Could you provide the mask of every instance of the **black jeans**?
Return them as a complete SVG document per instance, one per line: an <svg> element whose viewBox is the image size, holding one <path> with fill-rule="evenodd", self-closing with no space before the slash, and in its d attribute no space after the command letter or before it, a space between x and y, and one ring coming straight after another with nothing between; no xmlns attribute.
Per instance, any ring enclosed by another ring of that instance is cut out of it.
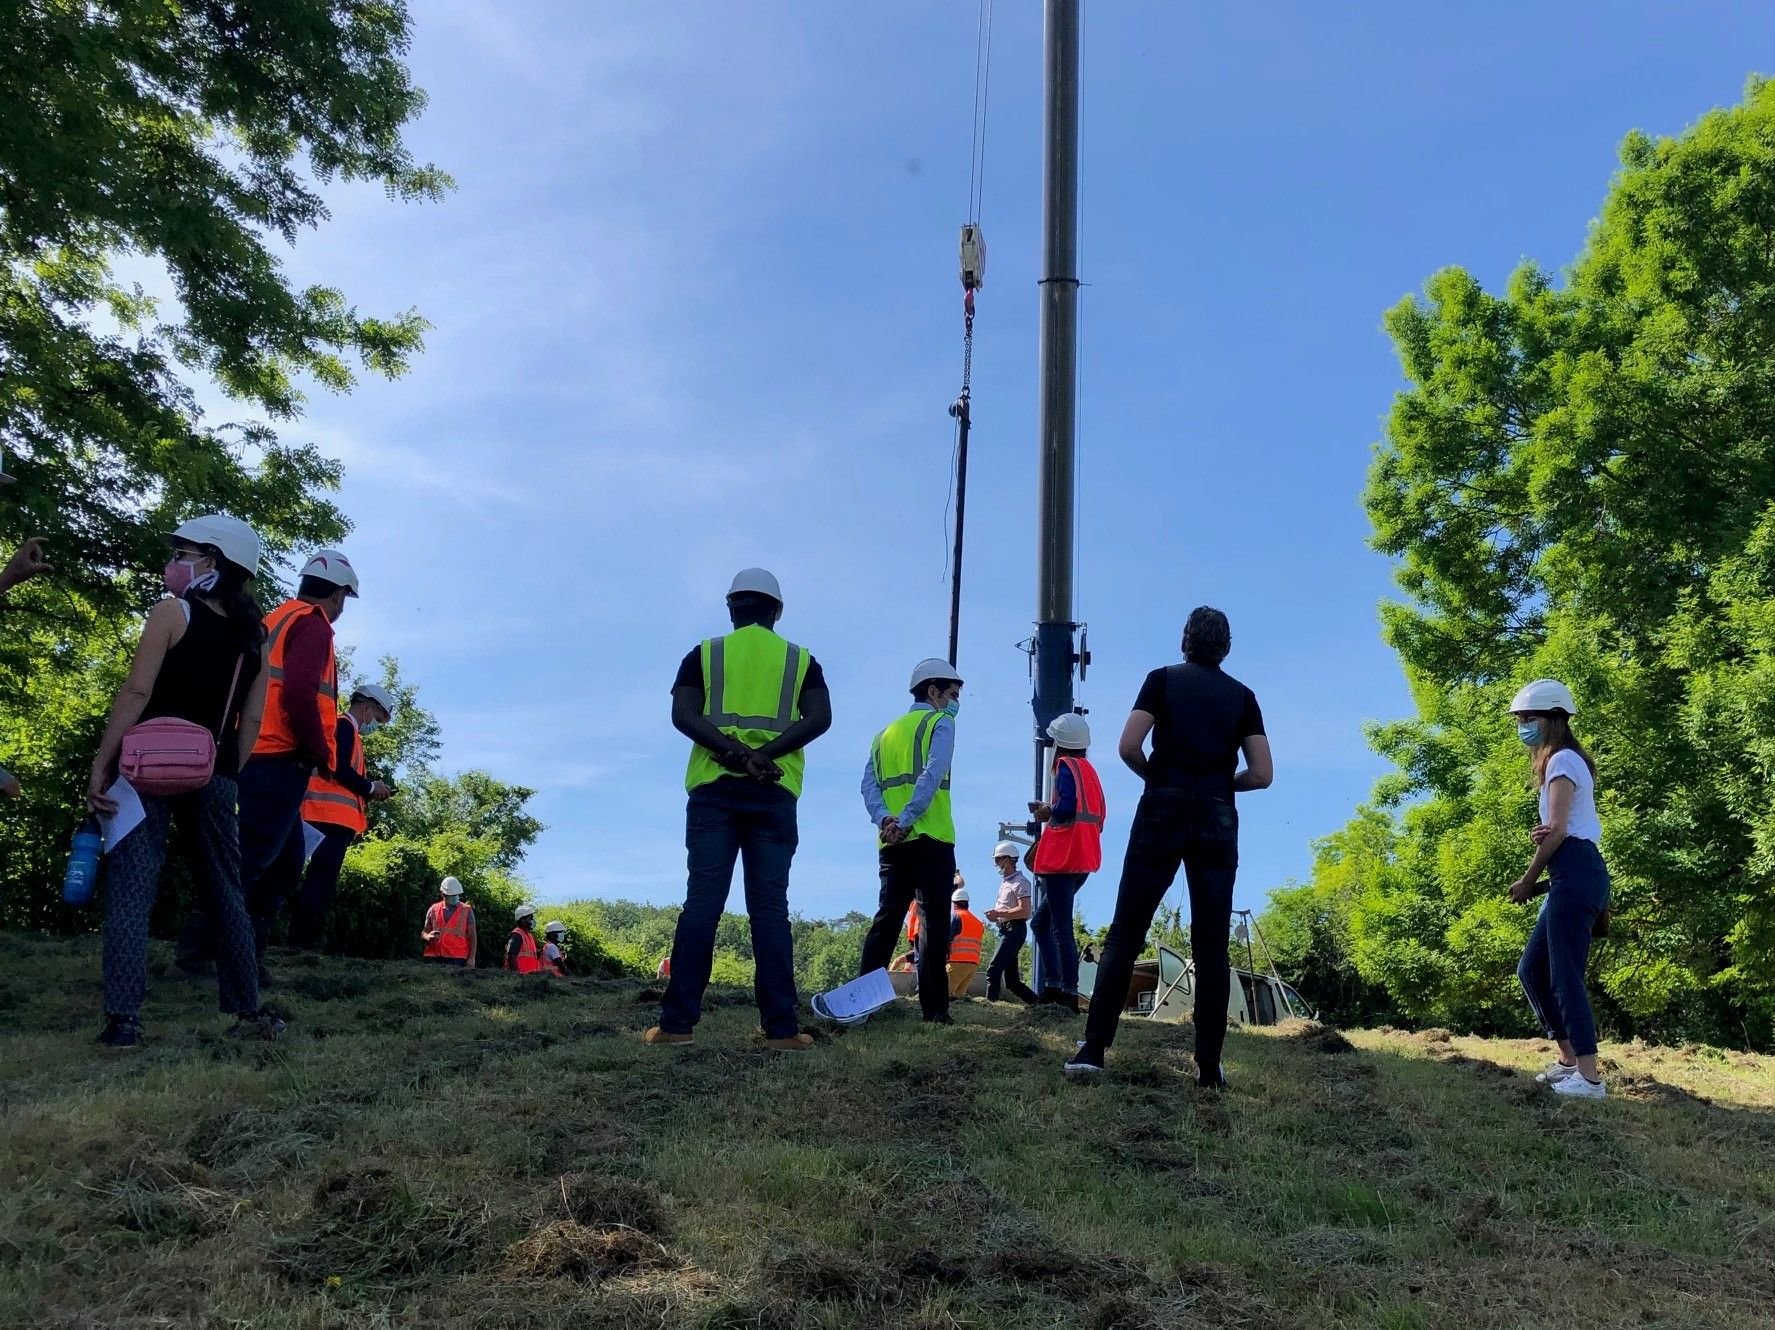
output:
<svg viewBox="0 0 1775 1330"><path fill-rule="evenodd" d="M686 902L677 923L671 957L671 972L661 1004L661 1028L669 1033L689 1034L700 1019L703 996L709 981L717 929L731 886L736 859L743 862L745 895L754 958L755 996L766 1038L791 1038L800 1032L787 895L791 862L799 842L796 798L785 790L734 777L724 777L690 792L687 803L688 884Z"/></svg>
<svg viewBox="0 0 1775 1330"><path fill-rule="evenodd" d="M1113 1042L1127 997L1133 965L1145 946L1147 931L1181 864L1186 873L1191 907L1191 948L1195 971L1195 1008L1196 1062L1209 1075L1218 1070L1225 1036L1230 989L1229 934L1232 895L1238 862L1236 809L1231 799L1188 791L1149 790L1141 799L1133 821L1112 923L1103 949L1086 1026L1086 1041L1105 1049Z"/></svg>
<svg viewBox="0 0 1775 1330"><path fill-rule="evenodd" d="M999 923L1000 942L989 967L987 996L989 1001L999 1000L1001 989L1006 988L1026 1003L1035 1003L1036 995L1020 978L1020 955L1028 935L1028 923L1024 920Z"/></svg>
<svg viewBox="0 0 1775 1330"><path fill-rule="evenodd" d="M908 909L915 896L924 908L924 925L919 948L919 1000L925 1017L946 1015L949 1007L947 967L951 916L950 901L956 864L953 844L924 836L879 848L879 907L863 944L859 976L888 966Z"/></svg>
<svg viewBox="0 0 1775 1330"><path fill-rule="evenodd" d="M241 893L252 920L257 954L262 961L272 925L285 899L294 893L301 877L303 844L299 815L312 769L292 754L249 759L238 775L239 869ZM182 968L194 970L206 967L215 954L215 919L202 905L187 912L177 941L176 958Z"/></svg>
<svg viewBox="0 0 1775 1330"><path fill-rule="evenodd" d="M240 774L240 834L242 887L253 920L257 950L262 959L273 926L285 900L296 890L301 877L303 842L300 815L312 768L293 754L254 758L245 763Z"/></svg>
<svg viewBox="0 0 1775 1330"><path fill-rule="evenodd" d="M324 937L326 916L335 891L346 853L358 836L348 828L332 824L317 824L323 838L310 859L292 905L288 942L291 947L311 950L319 948Z"/></svg>

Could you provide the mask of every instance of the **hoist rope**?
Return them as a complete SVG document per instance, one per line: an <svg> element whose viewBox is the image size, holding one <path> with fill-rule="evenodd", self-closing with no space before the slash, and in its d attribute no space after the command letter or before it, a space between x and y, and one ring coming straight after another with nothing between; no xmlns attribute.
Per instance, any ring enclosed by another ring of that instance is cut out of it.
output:
<svg viewBox="0 0 1775 1330"><path fill-rule="evenodd" d="M974 100L967 221L978 221L982 205L986 148L987 108L989 96L992 22L992 0L980 0L977 30Z"/></svg>

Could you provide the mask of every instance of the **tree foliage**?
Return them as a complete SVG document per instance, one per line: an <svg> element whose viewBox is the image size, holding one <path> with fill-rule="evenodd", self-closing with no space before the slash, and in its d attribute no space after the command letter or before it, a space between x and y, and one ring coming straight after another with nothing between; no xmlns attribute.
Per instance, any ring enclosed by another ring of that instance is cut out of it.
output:
<svg viewBox="0 0 1775 1330"><path fill-rule="evenodd" d="M1502 891L1524 866L1535 811L1523 754L1504 713L1514 688L1537 675L1566 679L1580 700L1579 730L1601 766L1600 801L1617 911L1616 937L1600 947L1595 973L1616 1029L1767 1045L1775 1028L1775 84L1753 80L1741 105L1712 113L1674 140L1630 134L1598 222L1563 281L1530 264L1494 295L1461 269L1443 270L1385 318L1410 385L1396 397L1364 496L1378 548L1395 557L1403 601L1383 607L1385 640L1399 653L1417 702L1414 719L1373 727L1371 741L1395 766L1355 822L1322 845L1307 899L1323 905L1354 970L1411 1016L1484 1028L1525 1028L1528 1019L1511 972L1533 914L1506 904Z"/></svg>

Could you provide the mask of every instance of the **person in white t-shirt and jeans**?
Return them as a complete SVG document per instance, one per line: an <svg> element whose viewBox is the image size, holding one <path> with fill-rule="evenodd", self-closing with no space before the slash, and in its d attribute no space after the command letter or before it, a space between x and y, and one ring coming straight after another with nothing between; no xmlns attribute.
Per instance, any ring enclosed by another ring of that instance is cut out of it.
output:
<svg viewBox="0 0 1775 1330"><path fill-rule="evenodd" d="M1510 705L1519 738L1532 754L1534 782L1539 794L1540 824L1530 833L1536 848L1527 870L1509 889L1510 900L1521 905L1540 893L1542 872L1548 872L1551 884L1518 968L1518 976L1538 1020L1559 1049L1559 1057L1537 1078L1559 1095L1601 1099L1607 1092L1598 1071L1595 1022L1585 983L1586 966L1597 922L1610 903L1610 878L1600 851L1601 825L1595 802L1595 765L1571 730L1576 708L1570 688L1554 679L1539 679L1522 688Z"/></svg>

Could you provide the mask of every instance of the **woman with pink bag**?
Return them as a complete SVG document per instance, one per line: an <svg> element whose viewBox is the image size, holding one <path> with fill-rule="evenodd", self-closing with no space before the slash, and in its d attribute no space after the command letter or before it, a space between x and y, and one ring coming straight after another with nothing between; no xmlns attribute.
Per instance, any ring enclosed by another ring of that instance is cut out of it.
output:
<svg viewBox="0 0 1775 1330"><path fill-rule="evenodd" d="M107 1048L134 1048L140 1043L139 1012L146 994L148 925L175 820L182 853L217 925L218 1005L237 1019L233 1035L275 1039L285 1027L260 1004L253 929L241 892L236 773L257 737L266 683L262 667L264 633L259 609L247 591L263 553L263 541L247 523L220 514L189 520L172 534L173 556L163 572L168 597L152 609L93 763L87 803L96 814L112 815L118 806L108 793L120 773L137 790L146 816L108 851L104 879L103 963L106 1025L98 1041Z"/></svg>

